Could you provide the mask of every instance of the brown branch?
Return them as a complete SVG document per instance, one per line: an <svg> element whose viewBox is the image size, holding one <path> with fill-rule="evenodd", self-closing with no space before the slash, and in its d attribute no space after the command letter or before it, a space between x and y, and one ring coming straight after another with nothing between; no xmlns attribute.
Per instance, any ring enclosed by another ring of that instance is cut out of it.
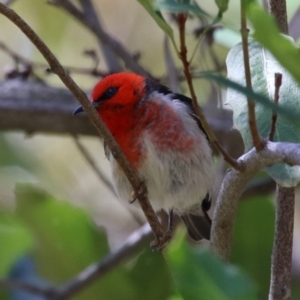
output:
<svg viewBox="0 0 300 300"><path fill-rule="evenodd" d="M8 47L2 42L0 40L0 49L12 58L17 64L22 63L20 64L28 65L35 69L36 68L42 69L46 70L49 66L48 65L43 63L35 62L25 57L14 51ZM74 73L93 76L100 77L104 77L108 75L109 73L105 71L103 71L93 68L82 68L70 66L63 66L65 70L70 73Z"/></svg>
<svg viewBox="0 0 300 300"><path fill-rule="evenodd" d="M99 45L102 50L105 60L105 62L107 66L110 73L120 72L124 70L123 69L121 65L115 52L111 51L110 47L108 45L101 43L99 43ZM100 19L100 16L96 14L93 4L90 0L80 0L80 3L82 7L84 15L85 15L85 19L87 19L94 24L94 26L98 28L98 30L101 30L102 26Z"/></svg>
<svg viewBox="0 0 300 300"><path fill-rule="evenodd" d="M97 25L94 21L87 18L85 14L81 11L72 3L68 0L48 0L48 3L52 4L56 6L60 7L70 14L83 25L89 29L99 40L102 43L108 46L116 55L122 59L127 67L134 72L147 77L151 77L149 73L139 64L121 43L108 34L101 26Z"/></svg>
<svg viewBox="0 0 300 300"><path fill-rule="evenodd" d="M295 188L293 187L288 188L277 185L277 191L275 231L275 238L273 247L271 269L271 281L269 295L269 300L286 300L290 299L291 293L290 287L291 277L292 253L293 245L294 212L295 198Z"/></svg>
<svg viewBox="0 0 300 300"><path fill-rule="evenodd" d="M113 195L117 196L115 192L114 188L111 183L102 171L98 167L96 163L90 154L85 147L80 141L78 136L73 136L74 142L76 146L89 165L94 171L100 180L109 190Z"/></svg>
<svg viewBox="0 0 300 300"><path fill-rule="evenodd" d="M275 73L275 82L274 103L277 105L279 101L279 93L282 82L282 74L280 73ZM273 141L275 132L276 130L277 114L275 110L273 110L272 115L272 119L270 131L268 138L271 141Z"/></svg>
<svg viewBox="0 0 300 300"><path fill-rule="evenodd" d="M51 134L65 134L80 135L99 136L94 126L89 122L86 114L76 116L76 118L72 117L72 113L78 105L77 101L68 89L52 87L40 82L28 81L16 78L0 82L0 131L21 131L30 134L46 133ZM234 144L232 151L240 148L239 152L234 154L237 158L242 152L242 143L241 139L237 140L237 132L231 130L232 126L232 112L219 109L212 111L208 108L204 106L204 111L211 126L218 138L223 139L224 143L228 142L229 146Z"/></svg>
<svg viewBox="0 0 300 300"><path fill-rule="evenodd" d="M274 17L280 30L283 34L288 34L288 27L287 16L286 1L284 0L269 0L269 11Z"/></svg>
<svg viewBox="0 0 300 300"><path fill-rule="evenodd" d="M189 63L187 57L187 50L185 40L185 25L187 18L187 14L178 14L178 19L177 19L179 27L180 45L180 58L182 62L184 68L184 72L189 88L192 100L193 107L197 116L200 120L204 130L207 134L211 142L216 148L223 156L224 160L228 162L233 168L241 170L242 166L234 159L230 156L227 152L219 143L214 134L211 130L203 113L198 103L193 84L192 79L191 73L189 69Z"/></svg>
<svg viewBox="0 0 300 300"><path fill-rule="evenodd" d="M24 20L19 17L15 12L4 5L0 2L0 13L4 15L14 23L33 43L48 62L53 73L59 76L59 77L65 85L73 94L81 104L91 121L94 125L101 136L102 136L112 152L115 158L123 170L133 189L138 198L139 203L153 231L158 246L157 248L165 243L164 236L161 226L155 213L149 202L147 195L147 188L144 182L132 167L120 149L114 138L101 119L86 95L78 86L63 68L49 49Z"/></svg>
<svg viewBox="0 0 300 300"><path fill-rule="evenodd" d="M295 207L295 187L284 187L277 185L276 217L275 226L275 236L273 246L271 265L271 280L269 294L269 300L287 300L291 298L291 270L292 260L293 238L294 215ZM269 4L270 6L270 12L274 17L281 32L288 35L288 29L286 5L285 0L270 0ZM279 76L278 81L278 85L281 84L281 77Z"/></svg>
<svg viewBox="0 0 300 300"><path fill-rule="evenodd" d="M243 52L244 68L246 83L247 88L252 89L251 75L250 66L249 52L248 45L248 32L246 14L246 0L241 0L241 28L242 44ZM258 151L262 150L265 144L263 140L260 135L256 122L255 107L255 102L247 96L248 110L248 119L253 145L256 149Z"/></svg>

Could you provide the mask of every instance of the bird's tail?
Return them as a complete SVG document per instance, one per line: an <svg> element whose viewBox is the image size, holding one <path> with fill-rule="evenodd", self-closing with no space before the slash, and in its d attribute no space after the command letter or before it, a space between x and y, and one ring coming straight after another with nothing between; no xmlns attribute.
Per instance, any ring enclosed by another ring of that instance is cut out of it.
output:
<svg viewBox="0 0 300 300"><path fill-rule="evenodd" d="M181 217L187 229L189 236L195 241L199 241L203 239L204 238L208 240L210 239L211 224L212 222L210 218L206 212L203 213L205 214L200 216L198 215L189 214L181 215Z"/></svg>

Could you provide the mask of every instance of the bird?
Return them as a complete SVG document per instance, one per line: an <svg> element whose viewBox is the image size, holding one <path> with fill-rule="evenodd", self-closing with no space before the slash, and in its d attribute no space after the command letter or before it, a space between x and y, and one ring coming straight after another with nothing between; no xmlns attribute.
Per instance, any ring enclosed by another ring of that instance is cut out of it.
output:
<svg viewBox="0 0 300 300"><path fill-rule="evenodd" d="M211 204L211 196L214 177L214 164L210 141L202 125L193 108L192 102L189 97L173 92L167 87L153 80L134 73L121 72L112 74L105 77L96 84L91 94L91 99L93 105L120 147L125 156L134 169L144 180L146 184L150 203L156 212L163 210L169 214L169 227L172 228L172 219L174 211L180 216L187 229L189 235L195 242L204 239L209 240L212 222L208 214ZM119 198L128 202L132 197L132 188L124 173L111 153L105 151L110 162L114 187ZM73 114L77 114L84 111L83 107L78 107Z"/></svg>

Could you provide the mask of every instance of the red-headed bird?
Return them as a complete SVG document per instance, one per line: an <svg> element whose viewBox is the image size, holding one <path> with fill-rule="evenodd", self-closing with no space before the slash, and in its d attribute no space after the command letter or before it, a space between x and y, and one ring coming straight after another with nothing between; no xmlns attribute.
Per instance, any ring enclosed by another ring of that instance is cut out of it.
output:
<svg viewBox="0 0 300 300"><path fill-rule="evenodd" d="M197 241L203 238L210 239L210 233L211 221L207 213L211 205L210 195L214 178L212 153L208 139L199 120L195 115L190 98L179 94L173 93L166 87L136 74L126 73L117 73L106 77L97 83L92 92L92 102L104 122L116 140L125 155L133 167L145 180L147 186L149 201L155 211L164 210L172 215L173 211L179 214L183 221L191 238ZM111 153L107 155L110 161L115 189L120 199L129 201L133 189ZM80 106L73 114L84 111Z"/></svg>

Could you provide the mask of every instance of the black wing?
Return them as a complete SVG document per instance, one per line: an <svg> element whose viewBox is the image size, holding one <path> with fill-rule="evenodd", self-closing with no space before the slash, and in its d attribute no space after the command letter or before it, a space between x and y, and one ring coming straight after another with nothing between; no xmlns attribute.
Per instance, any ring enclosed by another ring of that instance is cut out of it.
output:
<svg viewBox="0 0 300 300"><path fill-rule="evenodd" d="M191 112L190 114L192 118L196 121L199 127L205 135L208 141L210 142L209 138L205 130L204 129L202 124L200 120L197 116L194 109L192 104L192 100L190 98L183 95L182 94L174 93L167 87L158 83L153 80L149 79L146 80L146 85L147 93L151 93L152 91L156 91L162 94L171 96L171 100L178 100L182 102L189 108Z"/></svg>

